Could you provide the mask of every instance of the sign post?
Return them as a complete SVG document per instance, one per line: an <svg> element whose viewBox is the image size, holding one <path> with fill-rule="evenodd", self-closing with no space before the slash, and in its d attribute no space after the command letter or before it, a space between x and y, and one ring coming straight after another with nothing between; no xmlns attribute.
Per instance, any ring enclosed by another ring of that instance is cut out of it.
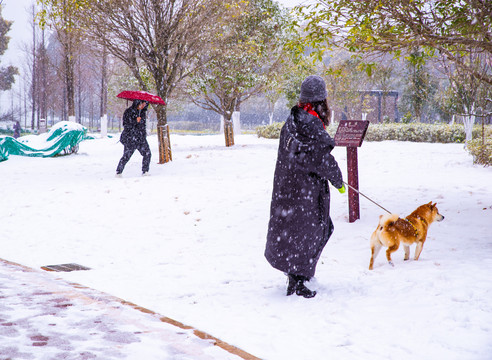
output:
<svg viewBox="0 0 492 360"><path fill-rule="evenodd" d="M347 120L341 120L334 138L336 146L343 146L347 147L347 163L348 183L350 186L348 189L349 220L350 224L360 218L359 193L357 192L359 188L358 171L358 161L357 148L361 146L369 125L369 121Z"/></svg>

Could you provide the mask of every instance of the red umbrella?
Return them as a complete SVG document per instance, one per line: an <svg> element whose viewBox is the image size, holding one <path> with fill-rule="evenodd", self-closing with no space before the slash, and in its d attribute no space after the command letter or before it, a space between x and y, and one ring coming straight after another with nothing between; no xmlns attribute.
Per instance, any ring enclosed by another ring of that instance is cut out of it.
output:
<svg viewBox="0 0 492 360"><path fill-rule="evenodd" d="M164 105L166 105L164 101L161 97L158 96L144 91L123 91L116 96L120 98L128 100L141 100L146 101L150 103Z"/></svg>

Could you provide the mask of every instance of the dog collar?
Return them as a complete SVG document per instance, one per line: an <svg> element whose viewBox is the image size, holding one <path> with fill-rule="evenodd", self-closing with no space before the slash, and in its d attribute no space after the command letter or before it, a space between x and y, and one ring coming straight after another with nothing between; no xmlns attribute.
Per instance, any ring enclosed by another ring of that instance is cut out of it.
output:
<svg viewBox="0 0 492 360"><path fill-rule="evenodd" d="M405 218L406 221L411 224L415 231L415 236L419 235L418 234L418 230L414 224L407 218Z"/></svg>

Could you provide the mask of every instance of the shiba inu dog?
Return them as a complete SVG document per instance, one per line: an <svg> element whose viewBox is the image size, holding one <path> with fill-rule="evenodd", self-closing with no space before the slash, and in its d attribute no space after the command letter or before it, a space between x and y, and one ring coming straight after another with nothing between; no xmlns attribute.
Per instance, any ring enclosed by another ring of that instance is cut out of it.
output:
<svg viewBox="0 0 492 360"><path fill-rule="evenodd" d="M435 203L429 202L428 204L422 205L404 219L399 218L398 214L380 215L378 226L372 235L370 240L371 256L369 270L373 269L374 261L378 254L382 246L387 247L386 256L390 265L394 266L390 255L397 250L402 242L405 252L404 260L408 260L410 255L410 245L416 243L414 260L418 260L423 248L424 243L426 239L428 229L431 223L435 221L441 221L445 218L439 212Z"/></svg>

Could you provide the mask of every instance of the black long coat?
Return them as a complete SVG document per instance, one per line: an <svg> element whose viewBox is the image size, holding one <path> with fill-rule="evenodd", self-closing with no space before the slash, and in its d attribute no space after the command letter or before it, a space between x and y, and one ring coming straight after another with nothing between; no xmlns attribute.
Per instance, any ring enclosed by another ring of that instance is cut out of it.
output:
<svg viewBox="0 0 492 360"><path fill-rule="evenodd" d="M131 106L124 111L123 118L123 123L124 129L120 137L120 142L124 145L129 147L136 148L140 145L146 142L146 115L148 107L148 103L144 109L140 110L136 107L143 101L135 100ZM137 121L137 117L141 117L140 123Z"/></svg>
<svg viewBox="0 0 492 360"><path fill-rule="evenodd" d="M334 141L324 129L321 120L296 106L292 108L291 113L281 131L275 174L265 256L273 267L284 272L311 278L315 273L316 266L322 251L334 229L329 213L330 197L328 180L337 188L341 188L343 184L341 171L335 159L330 153L335 146Z"/></svg>

